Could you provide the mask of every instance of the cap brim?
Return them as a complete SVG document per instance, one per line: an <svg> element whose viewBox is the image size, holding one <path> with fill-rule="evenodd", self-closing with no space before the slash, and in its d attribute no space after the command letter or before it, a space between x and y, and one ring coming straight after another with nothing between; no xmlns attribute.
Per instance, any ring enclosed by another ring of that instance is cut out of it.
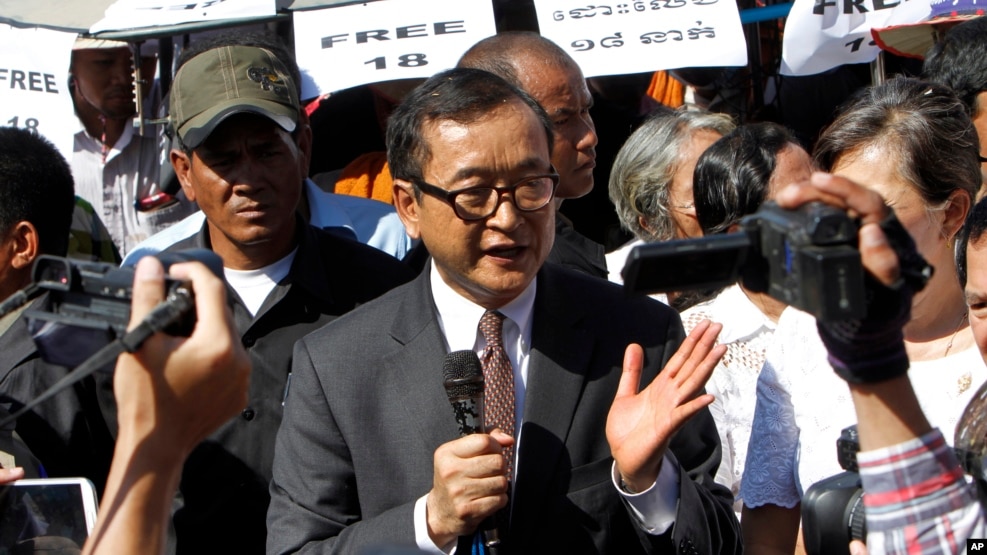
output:
<svg viewBox="0 0 987 555"><path fill-rule="evenodd" d="M935 44L937 27L942 26L947 28L981 15L957 15L937 18L917 23L892 26L878 29L872 29L871 32L876 44L882 49L896 55L916 59L924 59L925 53Z"/></svg>
<svg viewBox="0 0 987 555"><path fill-rule="evenodd" d="M127 48L131 47L129 43L122 41L104 39L100 39L88 37L78 37L73 45L73 50L107 49Z"/></svg>
<svg viewBox="0 0 987 555"><path fill-rule="evenodd" d="M291 133L295 130L299 114L294 108L281 104L258 99L250 99L248 104L245 99L235 99L227 103L219 104L188 120L177 132L183 144L189 148L198 148L220 124L233 115L247 113L261 115L271 120L287 132Z"/></svg>

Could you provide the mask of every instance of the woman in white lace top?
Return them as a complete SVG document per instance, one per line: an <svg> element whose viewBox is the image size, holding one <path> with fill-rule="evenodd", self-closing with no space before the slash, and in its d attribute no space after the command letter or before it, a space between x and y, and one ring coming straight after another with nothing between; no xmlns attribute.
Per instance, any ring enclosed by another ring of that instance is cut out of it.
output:
<svg viewBox="0 0 987 555"><path fill-rule="evenodd" d="M715 419L722 446L722 459L715 480L730 488L736 498L735 509L740 514L739 490L755 406L756 381L784 304L763 293L755 293L738 284L732 284L710 300L682 312L683 325L688 332L704 318L724 325L717 341L727 346L727 351L705 387L715 398L710 410ZM693 178L693 193L696 215L704 236L736 231L741 218L756 211L764 201L770 199L783 185L808 179L813 168L810 157L785 128L773 123L757 123L739 127L716 142L700 156Z"/></svg>
<svg viewBox="0 0 987 555"><path fill-rule="evenodd" d="M979 169L958 159L955 144L976 139L970 119L955 96L946 89L913 79L898 78L864 92L825 130L816 146L815 159L820 168L853 180L880 193L915 240L919 251L936 270L927 287L914 297L910 322L904 329L911 378L923 407L933 424L951 432L966 402L986 376L968 325L965 302L953 261L953 241L967 214L981 179ZM741 489L745 548L748 553L793 553L798 535L801 497L814 482L839 472L835 445L841 429L856 422L846 383L833 374L811 316L788 308L781 317L757 385L757 404Z"/></svg>

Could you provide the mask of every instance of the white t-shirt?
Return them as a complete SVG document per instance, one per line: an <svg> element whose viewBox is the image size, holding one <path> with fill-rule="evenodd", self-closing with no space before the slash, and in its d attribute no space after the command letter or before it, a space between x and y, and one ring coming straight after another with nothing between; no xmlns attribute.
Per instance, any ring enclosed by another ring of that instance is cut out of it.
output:
<svg viewBox="0 0 987 555"><path fill-rule="evenodd" d="M227 281L240 297L251 314L255 316L263 303L277 284L287 276L297 252L297 247L283 258L267 266L254 270L235 270L228 268L224 268L224 273Z"/></svg>

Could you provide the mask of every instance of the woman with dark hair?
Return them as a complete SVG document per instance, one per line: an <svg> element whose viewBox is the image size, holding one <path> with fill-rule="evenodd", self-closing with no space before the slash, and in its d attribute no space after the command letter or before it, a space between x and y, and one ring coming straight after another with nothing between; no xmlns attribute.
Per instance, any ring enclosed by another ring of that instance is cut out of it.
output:
<svg viewBox="0 0 987 555"><path fill-rule="evenodd" d="M728 350L707 383L707 391L716 397L710 409L715 419L722 446L722 460L715 479L730 488L735 497L735 509L739 514L741 507L740 486L754 412L757 377L765 360L765 352L772 339L777 321L785 305L764 293L750 291L738 283L725 288L714 297L683 312L682 321L687 332L705 319L721 323L723 327L718 339ZM812 162L809 155L786 128L773 123L759 123L742 126L718 140L699 157L694 174L693 191L696 216L704 236L736 231L741 218L754 212L778 190L788 184L808 179L812 170Z"/></svg>
<svg viewBox="0 0 987 555"><path fill-rule="evenodd" d="M915 241L919 251L935 269L934 277L913 299L910 322L903 328L911 378L924 411L939 429L953 430L963 409L987 374L969 328L966 303L953 262L953 239L962 226L980 183L977 137L966 109L949 89L913 79L899 78L862 92L823 134L816 146L815 159L821 169L852 180L880 193ZM757 405L741 489L745 546L748 553L792 553L796 546L801 497L813 483L842 471L833 448L842 429L855 423L856 417L847 387L831 370L813 317L789 308L782 314L757 385Z"/></svg>
<svg viewBox="0 0 987 555"><path fill-rule="evenodd" d="M701 111L659 111L643 123L628 139L617 154L610 174L609 195L616 208L622 227L634 235L636 239L607 255L607 266L610 270L609 280L622 284L620 272L631 249L645 242L663 241L701 236L692 197L692 179L696 161L705 149L735 127L729 116ZM658 298L679 310L686 308L692 295L682 297L672 293Z"/></svg>

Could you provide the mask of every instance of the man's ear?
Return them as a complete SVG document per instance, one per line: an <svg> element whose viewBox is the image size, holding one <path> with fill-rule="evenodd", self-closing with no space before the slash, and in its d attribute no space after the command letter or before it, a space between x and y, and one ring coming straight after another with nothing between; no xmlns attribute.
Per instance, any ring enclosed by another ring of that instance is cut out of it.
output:
<svg viewBox="0 0 987 555"><path fill-rule="evenodd" d="M22 270L30 268L40 253L39 245L40 241L37 230L33 224L27 221L18 221L11 229L8 235L8 245L11 250L10 263L13 268L17 270Z"/></svg>
<svg viewBox="0 0 987 555"><path fill-rule="evenodd" d="M191 181L191 166L192 162L190 156L183 151L178 149L172 149L169 156L172 166L186 196L191 201L195 202L195 191Z"/></svg>
<svg viewBox="0 0 987 555"><path fill-rule="evenodd" d="M420 239L420 230L419 226L420 216L420 207L416 198L413 186L410 182L399 179L394 179L393 190L393 201L397 212L405 227L407 235L414 240Z"/></svg>

